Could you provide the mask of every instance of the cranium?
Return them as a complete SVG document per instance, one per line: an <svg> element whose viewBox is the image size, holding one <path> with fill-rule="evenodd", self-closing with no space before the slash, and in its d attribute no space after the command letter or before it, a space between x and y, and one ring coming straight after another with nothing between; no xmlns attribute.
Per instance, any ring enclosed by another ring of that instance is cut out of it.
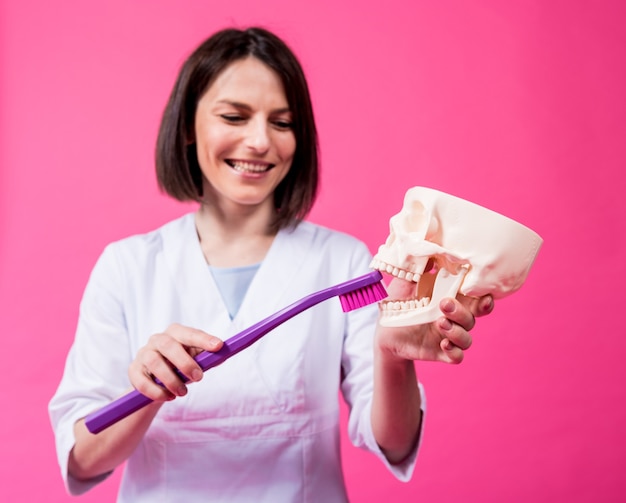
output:
<svg viewBox="0 0 626 503"><path fill-rule="evenodd" d="M414 295L411 299L387 300L381 303L382 313L380 323L384 326L405 326L429 323L440 317L439 302L446 297L455 297L457 293L477 297L490 294L495 298L502 298L518 290L525 280L543 241L538 234L521 224L502 215L473 203L439 191L422 187L415 187L407 190L401 211L390 219L390 234L373 259L371 267L415 284Z"/></svg>

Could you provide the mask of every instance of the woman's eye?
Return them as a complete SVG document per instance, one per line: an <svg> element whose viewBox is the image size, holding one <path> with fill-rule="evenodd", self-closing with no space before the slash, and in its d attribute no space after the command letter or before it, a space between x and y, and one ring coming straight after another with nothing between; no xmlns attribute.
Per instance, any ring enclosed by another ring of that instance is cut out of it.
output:
<svg viewBox="0 0 626 503"><path fill-rule="evenodd" d="M292 129L293 125L292 122L285 120L277 120L272 123L277 127L277 128L286 130L288 129Z"/></svg>
<svg viewBox="0 0 626 503"><path fill-rule="evenodd" d="M230 123L239 123L245 120L242 116L235 114L221 114L221 118Z"/></svg>

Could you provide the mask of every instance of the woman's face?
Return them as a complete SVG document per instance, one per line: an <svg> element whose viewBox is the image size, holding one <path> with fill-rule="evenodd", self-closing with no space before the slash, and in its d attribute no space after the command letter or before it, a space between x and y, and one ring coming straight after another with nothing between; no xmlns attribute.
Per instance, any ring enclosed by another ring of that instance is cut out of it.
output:
<svg viewBox="0 0 626 503"><path fill-rule="evenodd" d="M273 205L273 192L289 171L296 147L295 137L292 128L292 117L280 78L274 71L256 58L249 57L232 63L221 72L199 101L195 117L195 137L199 165L204 176L204 189L218 205L230 205Z"/></svg>

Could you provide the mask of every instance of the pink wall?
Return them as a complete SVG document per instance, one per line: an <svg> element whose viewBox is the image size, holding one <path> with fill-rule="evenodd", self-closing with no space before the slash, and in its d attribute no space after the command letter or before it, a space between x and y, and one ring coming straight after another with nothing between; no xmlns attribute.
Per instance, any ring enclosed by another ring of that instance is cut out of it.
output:
<svg viewBox="0 0 626 503"><path fill-rule="evenodd" d="M374 249L386 237L388 218L398 210L406 188L423 184L468 198L527 224L542 235L546 242L524 289L499 303L495 313L475 328L475 343L461 367L418 363L430 399L426 436L414 479L407 485L394 481L372 458L345 444L345 465L353 501L616 502L626 490L622 471L626 464L623 302L624 261L626 129L625 10L621 1L502 2L494 0L314 2L230 0L226 2L116 1L4 1L0 6L0 321L4 337L0 357L4 378L0 436L0 501L68 501L59 477L46 407L59 379L75 325L78 303L88 274L103 245L116 238L149 230L189 209L164 198L157 191L152 172L153 145L160 112L182 59L206 35L226 25L263 24L285 37L301 57L310 80L321 137L324 188L311 219L358 235ZM88 502L112 501L117 476L80 500Z"/></svg>

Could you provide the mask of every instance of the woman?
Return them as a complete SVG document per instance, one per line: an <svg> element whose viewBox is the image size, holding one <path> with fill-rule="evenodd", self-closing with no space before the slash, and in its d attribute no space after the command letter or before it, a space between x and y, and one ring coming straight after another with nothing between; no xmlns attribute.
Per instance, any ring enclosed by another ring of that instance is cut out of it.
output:
<svg viewBox="0 0 626 503"><path fill-rule="evenodd" d="M377 308L371 305L344 315L337 302L327 301L288 321L248 349L203 375L192 357L201 351L218 351L223 340L310 293L367 273L370 256L366 246L356 239L303 221L314 201L318 184L317 137L307 84L297 59L282 41L264 29L221 30L199 46L183 65L163 116L157 144L157 176L162 189L179 200L198 200L199 209L152 232L108 245L93 270L82 301L78 327L61 384L50 405L62 473L70 493L81 494L105 478L115 467L127 461L118 501L325 501L347 501L340 465L337 392L340 388L350 408L349 431L352 442L373 452L399 478L407 480L413 470L422 422L423 402L414 369L414 358L458 362L470 344L474 317L492 310L492 299L447 299L441 304L446 316L429 326L392 329L376 326ZM82 418L128 390L129 383L155 402L95 436L88 432ZM171 368L179 368L194 384L188 388ZM403 281L391 282L389 291L402 295Z"/></svg>

